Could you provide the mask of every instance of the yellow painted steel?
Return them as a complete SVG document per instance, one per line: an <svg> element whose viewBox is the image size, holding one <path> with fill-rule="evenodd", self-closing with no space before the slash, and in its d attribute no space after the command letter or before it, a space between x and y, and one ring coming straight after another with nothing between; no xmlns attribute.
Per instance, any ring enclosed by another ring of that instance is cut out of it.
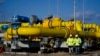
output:
<svg viewBox="0 0 100 56"><path fill-rule="evenodd" d="M97 25L95 24L84 24L84 27L87 28L96 28Z"/></svg>
<svg viewBox="0 0 100 56"><path fill-rule="evenodd" d="M62 20L61 26L64 27L66 25L64 20L63 22Z"/></svg>
<svg viewBox="0 0 100 56"><path fill-rule="evenodd" d="M40 23L38 23L36 27L42 27L42 24Z"/></svg>
<svg viewBox="0 0 100 56"><path fill-rule="evenodd" d="M65 27L69 28L67 29L72 29L73 27L74 26L72 21L68 21L66 22L65 23Z"/></svg>
<svg viewBox="0 0 100 56"><path fill-rule="evenodd" d="M92 38L93 37L100 38L100 32L85 32L82 31L78 32L79 35L84 37L88 37L89 39L89 37Z"/></svg>
<svg viewBox="0 0 100 56"><path fill-rule="evenodd" d="M66 27L70 29L74 27L74 21L62 21L61 18L57 17L54 17L52 20L46 19L43 21L43 28L47 28L60 27ZM82 31L82 25L81 21L76 21L76 28L78 31Z"/></svg>
<svg viewBox="0 0 100 56"><path fill-rule="evenodd" d="M52 21L52 25L51 23L52 26L50 27L60 27L61 25L61 21Z"/></svg>
<svg viewBox="0 0 100 56"><path fill-rule="evenodd" d="M100 32L96 32L95 34L97 38L100 38Z"/></svg>
<svg viewBox="0 0 100 56"><path fill-rule="evenodd" d="M51 26L52 25L51 27L60 27L61 25L61 18L57 17L54 17L52 20Z"/></svg>
<svg viewBox="0 0 100 56"><path fill-rule="evenodd" d="M43 28L47 28L56 27L60 27L61 25L61 21L62 23L61 18L57 17L54 17L52 20L46 19L43 21Z"/></svg>
<svg viewBox="0 0 100 56"><path fill-rule="evenodd" d="M51 26L52 25L48 25L52 22L48 19L45 19L43 22L43 28L50 28Z"/></svg>
<svg viewBox="0 0 100 56"><path fill-rule="evenodd" d="M96 28L97 24L93 24L92 27L95 28Z"/></svg>
<svg viewBox="0 0 100 56"><path fill-rule="evenodd" d="M38 23L39 24L35 24L31 25L34 27L30 27L29 23L22 23L21 27L20 27L17 29L13 29L9 28L7 31L7 33L9 36L9 38L13 35L11 34L16 35L22 35L37 36L51 36L56 37L54 36L59 37L66 37L70 34L69 33L77 34L76 33L80 35L81 36L93 36L99 38L100 38L100 27L96 24L85 24L82 26L82 22L77 20L75 26L76 29L74 30L73 31L74 27L74 21L64 21L60 19L62 18L56 17L52 18L54 19L47 19L43 20L43 23L42 24ZM91 31L86 32L82 31L82 28L84 25L84 28L89 28L87 29L92 28L96 29L96 31L94 32L89 32ZM6 36L8 35L5 35L5 38L8 38Z"/></svg>
<svg viewBox="0 0 100 56"><path fill-rule="evenodd" d="M6 32L4 34L4 39L7 41L11 41L12 40L12 36L10 35Z"/></svg>
<svg viewBox="0 0 100 56"><path fill-rule="evenodd" d="M10 27L7 31L7 32L10 36L10 34L16 35L17 34L17 30L13 29L13 31Z"/></svg>
<svg viewBox="0 0 100 56"><path fill-rule="evenodd" d="M46 36L65 36L66 33L67 37L69 33L68 29L50 29L40 28L26 27L21 27L16 30L9 28L7 31L7 33L11 35L11 34L15 35L19 34L17 35L33 35Z"/></svg>
<svg viewBox="0 0 100 56"><path fill-rule="evenodd" d="M59 17L55 17L51 20L54 21L60 21L62 19Z"/></svg>
<svg viewBox="0 0 100 56"><path fill-rule="evenodd" d="M65 22L66 24L65 23L66 27L73 26L74 22L73 24L73 21L69 21Z"/></svg>
<svg viewBox="0 0 100 56"><path fill-rule="evenodd" d="M97 30L95 31L100 32L100 28L97 24L96 29Z"/></svg>
<svg viewBox="0 0 100 56"><path fill-rule="evenodd" d="M100 32L99 29L100 29L98 25L94 24L84 24L84 28L93 28L97 31L95 32Z"/></svg>
<svg viewBox="0 0 100 56"><path fill-rule="evenodd" d="M42 24L40 23L36 24L33 24L32 27L38 27L36 28L42 27Z"/></svg>
<svg viewBox="0 0 100 56"><path fill-rule="evenodd" d="M77 31L82 31L82 25L81 21L76 21L76 27Z"/></svg>
<svg viewBox="0 0 100 56"><path fill-rule="evenodd" d="M35 23L31 26L36 27L38 25Z"/></svg>
<svg viewBox="0 0 100 56"><path fill-rule="evenodd" d="M21 26L24 27L29 27L31 25L28 23L21 23Z"/></svg>

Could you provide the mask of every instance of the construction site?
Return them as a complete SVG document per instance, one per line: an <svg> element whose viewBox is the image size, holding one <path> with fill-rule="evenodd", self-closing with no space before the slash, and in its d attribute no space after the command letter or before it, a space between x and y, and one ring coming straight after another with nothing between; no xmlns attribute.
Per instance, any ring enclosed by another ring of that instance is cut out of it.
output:
<svg viewBox="0 0 100 56"><path fill-rule="evenodd" d="M57 56L55 55L59 56L100 56L100 25L95 23L83 23L85 22L84 19L85 15L84 17L84 10L83 11L83 20L79 20L77 19L75 14L76 12L76 8L75 3L76 5L76 0L72 0L74 1L74 17L72 19L68 20L64 20L60 17L51 15L42 19L40 19L37 17L39 16L33 15L32 14L30 18L26 16L18 15L16 15L12 17L10 22L0 22L0 56ZM75 55L74 53L71 55L68 52L68 44L67 46L66 41L70 34L72 34L74 36L76 34L80 35L79 36L82 40L82 42L80 48L81 50L79 55ZM56 1L59 2L58 0ZM84 9L84 5L83 8Z"/></svg>

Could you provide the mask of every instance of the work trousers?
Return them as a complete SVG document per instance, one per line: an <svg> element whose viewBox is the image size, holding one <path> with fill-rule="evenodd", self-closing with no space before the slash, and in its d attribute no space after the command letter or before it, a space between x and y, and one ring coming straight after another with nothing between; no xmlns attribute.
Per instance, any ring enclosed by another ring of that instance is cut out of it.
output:
<svg viewBox="0 0 100 56"><path fill-rule="evenodd" d="M75 53L78 54L80 53L80 46L75 46Z"/></svg>
<svg viewBox="0 0 100 56"><path fill-rule="evenodd" d="M70 55L72 52L73 54L73 46L68 46L69 50Z"/></svg>

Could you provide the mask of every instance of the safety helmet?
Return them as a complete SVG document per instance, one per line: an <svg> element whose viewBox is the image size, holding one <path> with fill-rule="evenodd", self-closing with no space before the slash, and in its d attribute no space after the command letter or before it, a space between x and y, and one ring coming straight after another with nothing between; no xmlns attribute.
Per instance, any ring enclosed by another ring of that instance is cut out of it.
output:
<svg viewBox="0 0 100 56"><path fill-rule="evenodd" d="M78 34L76 34L75 37L78 37Z"/></svg>
<svg viewBox="0 0 100 56"><path fill-rule="evenodd" d="M72 37L72 34L68 35L71 37Z"/></svg>

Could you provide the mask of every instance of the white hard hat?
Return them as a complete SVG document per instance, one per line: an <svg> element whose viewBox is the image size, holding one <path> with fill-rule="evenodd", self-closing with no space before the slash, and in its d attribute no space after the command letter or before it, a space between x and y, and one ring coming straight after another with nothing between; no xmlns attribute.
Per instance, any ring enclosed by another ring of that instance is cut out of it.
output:
<svg viewBox="0 0 100 56"><path fill-rule="evenodd" d="M72 34L68 35L71 37L72 37Z"/></svg>
<svg viewBox="0 0 100 56"><path fill-rule="evenodd" d="M78 37L78 34L76 34L75 37Z"/></svg>

